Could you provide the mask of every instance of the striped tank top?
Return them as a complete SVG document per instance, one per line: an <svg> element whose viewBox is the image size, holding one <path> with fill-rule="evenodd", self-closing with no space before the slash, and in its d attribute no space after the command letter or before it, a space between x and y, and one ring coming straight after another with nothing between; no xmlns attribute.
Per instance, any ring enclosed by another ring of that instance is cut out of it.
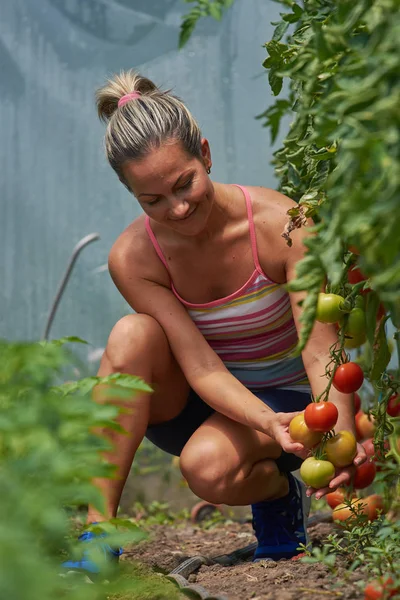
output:
<svg viewBox="0 0 400 600"><path fill-rule="evenodd" d="M272 387L307 392L311 391L301 356L291 356L292 352L296 346L298 338L288 294L281 284L276 283L265 275L259 263L251 199L249 192L243 186L237 186L243 191L246 203L249 226L250 241L255 269L248 281L239 289L228 296L203 304L187 302L179 295L171 279L171 287L174 294L186 308L192 320L213 349L219 356L227 368L243 385L252 390L259 390ZM146 216L146 230L161 261L169 273L166 259L151 228L150 219Z"/></svg>

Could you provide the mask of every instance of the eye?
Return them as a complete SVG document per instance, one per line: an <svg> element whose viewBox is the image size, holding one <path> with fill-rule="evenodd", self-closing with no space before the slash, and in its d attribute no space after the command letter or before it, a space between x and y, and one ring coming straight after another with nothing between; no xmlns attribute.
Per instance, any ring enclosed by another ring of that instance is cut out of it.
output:
<svg viewBox="0 0 400 600"><path fill-rule="evenodd" d="M152 201L147 202L148 207L149 206L152 206L158 203L160 199L158 198L156 198Z"/></svg>
<svg viewBox="0 0 400 600"><path fill-rule="evenodd" d="M193 179L189 179L187 182L182 185L179 189L185 189L189 188L192 184L193 183Z"/></svg>

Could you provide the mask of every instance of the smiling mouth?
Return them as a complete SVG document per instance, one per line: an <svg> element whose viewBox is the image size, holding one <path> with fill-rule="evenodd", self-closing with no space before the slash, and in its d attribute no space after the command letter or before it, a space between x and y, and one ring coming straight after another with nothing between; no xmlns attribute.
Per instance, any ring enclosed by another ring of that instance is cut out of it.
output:
<svg viewBox="0 0 400 600"><path fill-rule="evenodd" d="M179 222L187 220L194 214L197 208L196 206L191 212L191 213L187 215L187 216L177 220Z"/></svg>

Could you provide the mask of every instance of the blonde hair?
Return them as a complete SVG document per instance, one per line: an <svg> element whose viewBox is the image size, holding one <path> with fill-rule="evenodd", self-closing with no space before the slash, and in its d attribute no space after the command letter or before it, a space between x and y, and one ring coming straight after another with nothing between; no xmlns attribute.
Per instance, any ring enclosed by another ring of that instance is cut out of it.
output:
<svg viewBox="0 0 400 600"><path fill-rule="evenodd" d="M123 182L122 167L127 160L139 160L166 142L180 141L189 155L201 158L201 131L196 121L181 100L167 91L162 91L149 79L132 70L119 72L102 87L96 91L96 101L99 118L108 124L105 135L105 145L106 153L109 163ZM118 107L119 99L132 92L139 92L140 96Z"/></svg>

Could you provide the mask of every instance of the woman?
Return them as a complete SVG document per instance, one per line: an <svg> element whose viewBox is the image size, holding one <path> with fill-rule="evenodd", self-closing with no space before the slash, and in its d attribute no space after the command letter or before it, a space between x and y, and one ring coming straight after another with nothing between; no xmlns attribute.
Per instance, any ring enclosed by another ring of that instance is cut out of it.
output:
<svg viewBox="0 0 400 600"><path fill-rule="evenodd" d="M103 515L90 508L88 522L99 521L114 516L137 448L145 436L165 451L180 456L180 469L194 493L208 502L232 505L252 505L253 523L258 543L255 559L289 558L297 555L299 543L305 543L305 513L300 482L291 474L308 452L301 444L292 441L287 430L290 420L310 402L310 389L315 397L326 388L325 366L329 361L329 347L337 340L334 326L317 323L301 358L291 356L298 339L301 293L287 293L282 285L295 277L295 266L304 254L305 229L292 232L293 246L289 247L281 236L294 202L277 192L259 187L244 187L213 182L209 176L212 164L210 148L189 111L178 98L157 88L150 80L130 70L115 77L96 93L99 117L107 122L106 143L107 158L123 184L133 193L144 212L119 236L109 255L109 269L114 283L135 312L121 319L111 332L98 374L104 376L118 371L140 376L150 383L155 393L137 395L120 421L130 436L111 434L115 450L106 457L117 466L117 479L96 481L106 499L107 513ZM331 389L329 398L340 409L337 430L355 431L352 396ZM318 498L349 481L353 467L339 470L328 488L306 491ZM359 444L355 464L365 461L364 450Z"/></svg>

